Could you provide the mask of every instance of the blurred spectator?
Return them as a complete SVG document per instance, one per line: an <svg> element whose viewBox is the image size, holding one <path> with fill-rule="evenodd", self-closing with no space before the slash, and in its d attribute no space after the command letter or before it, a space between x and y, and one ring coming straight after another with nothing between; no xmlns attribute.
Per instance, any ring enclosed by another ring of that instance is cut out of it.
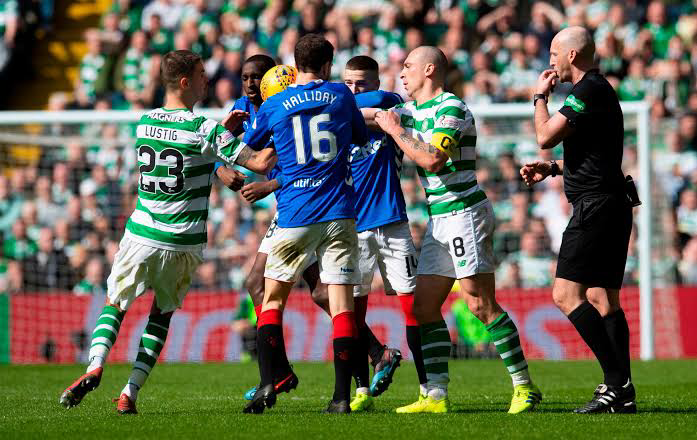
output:
<svg viewBox="0 0 697 440"><path fill-rule="evenodd" d="M77 283L73 289L73 293L80 295L106 295L107 289L104 274L104 265L102 259L97 257L89 259L85 269L85 277Z"/></svg>
<svg viewBox="0 0 697 440"><path fill-rule="evenodd" d="M11 58L11 54L15 45L20 23L19 18L19 4L17 0L2 0L0 3L0 33L3 37L0 41L0 72L4 69Z"/></svg>
<svg viewBox="0 0 697 440"><path fill-rule="evenodd" d="M14 260L22 260L32 257L38 250L36 243L28 237L25 223L20 219L16 219L12 225L10 234L6 235L3 240L3 255L8 258Z"/></svg>
<svg viewBox="0 0 697 440"><path fill-rule="evenodd" d="M94 102L98 93L102 93L107 87L106 67L107 59L102 52L102 44L98 29L89 29L85 34L88 50L80 65L78 83L76 87L76 96L80 105L84 106Z"/></svg>
<svg viewBox="0 0 697 440"><path fill-rule="evenodd" d="M555 257L549 253L544 251L543 237L531 231L523 234L521 239L520 252L509 254L501 271L505 273L507 265L515 264L517 276L506 275L502 278L509 279L501 284L516 287L530 288L550 286L554 278L555 270Z"/></svg>
<svg viewBox="0 0 697 440"><path fill-rule="evenodd" d="M22 199L20 195L14 194L11 191L9 180L4 176L0 174L0 235L5 234L10 230L15 221L19 218L21 213Z"/></svg>
<svg viewBox="0 0 697 440"><path fill-rule="evenodd" d="M52 289L58 289L63 290L70 289L71 285L71 274L69 270L69 260L63 251L55 250L53 240L54 239L53 232L50 228L44 228L40 230L38 241L38 251L33 256L23 260L23 276L25 288L29 291L44 291Z"/></svg>
<svg viewBox="0 0 697 440"><path fill-rule="evenodd" d="M178 26L184 10L182 2L170 0L152 0L142 11L141 25L143 30L152 31L152 17L156 16L161 18L161 24L164 29L173 30Z"/></svg>
<svg viewBox="0 0 697 440"><path fill-rule="evenodd" d="M681 244L685 244L691 239L697 235L697 192L694 188L689 188L684 190L680 196L680 201L676 211L677 219L677 228Z"/></svg>

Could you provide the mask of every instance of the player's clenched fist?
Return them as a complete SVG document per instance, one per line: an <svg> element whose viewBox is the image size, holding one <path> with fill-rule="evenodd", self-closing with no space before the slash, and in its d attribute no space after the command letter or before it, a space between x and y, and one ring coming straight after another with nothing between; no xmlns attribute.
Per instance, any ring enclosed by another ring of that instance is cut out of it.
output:
<svg viewBox="0 0 697 440"><path fill-rule="evenodd" d="M242 110L234 110L229 113L221 123L228 131L233 131L244 121L249 117L249 113Z"/></svg>
<svg viewBox="0 0 697 440"><path fill-rule="evenodd" d="M384 132L388 134L392 135L401 128L399 116L395 112L387 110L388 111L380 111L375 114L375 121Z"/></svg>
<svg viewBox="0 0 697 440"><path fill-rule="evenodd" d="M238 171L221 166L217 169L216 174L224 185L230 189L234 191L238 191L243 187L245 180L247 176L245 174Z"/></svg>
<svg viewBox="0 0 697 440"><path fill-rule="evenodd" d="M538 161L526 164L520 169L520 173L525 183L529 187L545 179L549 175L551 174L551 163Z"/></svg>

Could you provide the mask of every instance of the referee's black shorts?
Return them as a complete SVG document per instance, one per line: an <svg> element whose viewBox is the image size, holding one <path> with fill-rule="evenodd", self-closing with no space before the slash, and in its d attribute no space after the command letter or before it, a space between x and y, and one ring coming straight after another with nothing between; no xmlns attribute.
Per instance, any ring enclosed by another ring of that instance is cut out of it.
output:
<svg viewBox="0 0 697 440"><path fill-rule="evenodd" d="M557 266L556 277L580 283L588 287L600 287L614 289L621 289L628 250L629 239L632 228L632 208L624 195L593 195L577 200L573 207L573 214L563 236Z"/></svg>

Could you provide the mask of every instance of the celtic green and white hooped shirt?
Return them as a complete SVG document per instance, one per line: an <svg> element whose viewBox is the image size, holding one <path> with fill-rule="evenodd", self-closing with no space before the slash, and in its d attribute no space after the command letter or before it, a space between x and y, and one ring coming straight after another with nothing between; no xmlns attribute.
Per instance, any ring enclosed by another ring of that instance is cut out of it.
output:
<svg viewBox="0 0 697 440"><path fill-rule="evenodd" d="M419 105L412 101L398 105L393 109L400 117L402 126L410 136L426 143L436 145L448 154L449 159L441 170L435 173L428 172L419 166L417 170L426 193L429 215L434 216L446 215L472 207L486 200L486 196L476 182L475 149L477 135L473 116L463 101L452 93L444 92L438 96Z"/></svg>
<svg viewBox="0 0 697 440"><path fill-rule="evenodd" d="M244 145L220 124L205 117L197 116L187 109L170 109L159 108L151 111L142 116L137 127L137 151L139 170L138 196L136 208L127 222L125 235L130 239L153 247L174 250L201 250L207 241L206 226L209 199L215 162L220 161L233 165Z"/></svg>

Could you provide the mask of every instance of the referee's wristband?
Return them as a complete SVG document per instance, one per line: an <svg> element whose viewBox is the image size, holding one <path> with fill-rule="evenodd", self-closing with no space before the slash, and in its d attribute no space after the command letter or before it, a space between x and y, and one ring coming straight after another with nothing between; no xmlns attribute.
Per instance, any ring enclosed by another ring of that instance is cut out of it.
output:
<svg viewBox="0 0 697 440"><path fill-rule="evenodd" d="M542 94L534 94L533 101L534 106L536 106L536 103L538 99L543 99L546 105L548 102L548 98L546 95Z"/></svg>
<svg viewBox="0 0 697 440"><path fill-rule="evenodd" d="M550 174L552 177L556 177L560 172L560 170L559 166L555 160L550 160Z"/></svg>

